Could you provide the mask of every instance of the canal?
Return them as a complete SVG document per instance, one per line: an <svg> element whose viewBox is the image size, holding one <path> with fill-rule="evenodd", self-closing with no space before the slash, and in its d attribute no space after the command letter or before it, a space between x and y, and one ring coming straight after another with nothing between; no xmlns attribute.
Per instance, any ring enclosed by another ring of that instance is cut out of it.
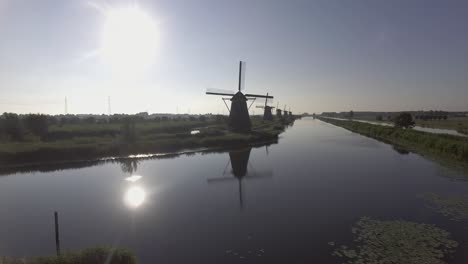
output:
<svg viewBox="0 0 468 264"><path fill-rule="evenodd" d="M109 245L128 248L135 253L140 263L343 263L347 260L332 254L340 244L355 247L352 229L363 216L382 222L400 221L429 224L448 232L450 239L458 242L458 247L441 260L447 263L468 263L468 215L463 199L468 192L468 178L461 173L441 166L420 156L311 118L299 120L283 134L276 144L218 152L205 152L167 158L137 159L95 163L88 166L74 166L18 172L0 176L0 256L26 257L55 254L53 211L59 212L61 249L75 250L96 245Z"/></svg>

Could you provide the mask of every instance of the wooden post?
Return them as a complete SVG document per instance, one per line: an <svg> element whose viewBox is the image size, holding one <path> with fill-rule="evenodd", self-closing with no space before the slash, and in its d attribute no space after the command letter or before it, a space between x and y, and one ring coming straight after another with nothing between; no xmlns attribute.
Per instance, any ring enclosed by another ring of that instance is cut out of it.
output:
<svg viewBox="0 0 468 264"><path fill-rule="evenodd" d="M60 254L60 247L59 230L58 215L57 211L54 212L55 224L55 238L56 246L57 256L61 255Z"/></svg>

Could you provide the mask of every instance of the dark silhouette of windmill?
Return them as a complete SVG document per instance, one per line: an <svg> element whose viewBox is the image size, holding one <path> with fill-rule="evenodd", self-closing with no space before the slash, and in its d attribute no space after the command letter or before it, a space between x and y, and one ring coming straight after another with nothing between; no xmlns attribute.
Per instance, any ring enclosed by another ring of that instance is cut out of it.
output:
<svg viewBox="0 0 468 264"><path fill-rule="evenodd" d="M227 164L221 177L215 178L211 178L207 179L208 183L216 183L220 182L231 181L237 179L238 183L238 187L239 199L240 208L243 209L244 205L243 188L243 181L247 179L258 178L272 177L272 171L266 171L262 172L258 171L255 171L253 167L249 162L250 154L252 147L248 147L243 149L231 151L229 153L229 160ZM235 177L229 176L225 176L227 167L231 164L231 174ZM252 172L248 172L249 165ZM267 151L268 154L268 148Z"/></svg>
<svg viewBox="0 0 468 264"><path fill-rule="evenodd" d="M229 112L229 121L228 123L231 130L238 132L247 132L251 130L251 123L248 111L256 98L260 98L273 99L273 96L269 96L253 94L243 94L242 91L244 89L245 73L245 62L240 61L239 66L239 77L238 92L234 93L229 91L207 91L206 94L213 95L227 96L231 96L231 98L222 98ZM225 101L229 99L231 102L231 107L229 108ZM252 100L252 103L247 107L247 100Z"/></svg>
<svg viewBox="0 0 468 264"><path fill-rule="evenodd" d="M291 108L289 106L289 110L288 115L291 116L292 116Z"/></svg>
<svg viewBox="0 0 468 264"><path fill-rule="evenodd" d="M267 121L271 121L273 120L272 109L273 109L276 107L268 106L268 98L265 98L265 104L263 105L257 105L256 108L260 108L264 109L264 111L263 120ZM268 92L267 95L265 96L268 96Z"/></svg>
<svg viewBox="0 0 468 264"><path fill-rule="evenodd" d="M276 115L278 118L282 118L282 112L280 108L278 107L279 105L279 101L277 104L276 111Z"/></svg>

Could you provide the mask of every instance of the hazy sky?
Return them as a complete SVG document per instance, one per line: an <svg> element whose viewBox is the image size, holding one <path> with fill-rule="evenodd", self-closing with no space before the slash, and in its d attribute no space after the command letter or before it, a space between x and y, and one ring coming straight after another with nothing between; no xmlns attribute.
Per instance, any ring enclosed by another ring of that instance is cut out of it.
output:
<svg viewBox="0 0 468 264"><path fill-rule="evenodd" d="M271 93L280 104L292 105L293 112L309 112L363 110L387 111L429 109L468 110L468 1L431 0L305 1L267 0L223 1L181 0L137 1L139 8L157 24L158 41L152 66L144 71L129 76L105 63L94 52L99 48L105 16L94 7L119 8L135 1L39 0L0 0L0 112L40 112L54 114L64 112L64 97L68 98L68 113L107 113L107 96L111 96L112 112L167 112L216 113L226 111L220 97L204 95L206 88L237 89L238 60L247 61L246 91L253 93Z"/></svg>

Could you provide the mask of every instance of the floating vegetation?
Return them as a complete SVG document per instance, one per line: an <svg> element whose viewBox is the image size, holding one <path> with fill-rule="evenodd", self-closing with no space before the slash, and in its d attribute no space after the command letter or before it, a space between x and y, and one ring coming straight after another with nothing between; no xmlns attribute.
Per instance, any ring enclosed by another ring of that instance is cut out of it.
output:
<svg viewBox="0 0 468 264"><path fill-rule="evenodd" d="M443 197L434 193L428 193L423 196L427 202L429 207L435 210L435 211L444 215L455 221L461 221L468 220L468 195L452 195Z"/></svg>
<svg viewBox="0 0 468 264"><path fill-rule="evenodd" d="M355 236L356 245L353 249L343 245L334 250L333 255L347 259L346 263L353 264L385 264L389 263L408 264L424 263L425 264L444 264L444 258L454 251L458 244L456 241L450 239L450 234L446 231L432 225L403 221L379 221L367 217L363 217L357 222L356 226L351 229Z"/></svg>

